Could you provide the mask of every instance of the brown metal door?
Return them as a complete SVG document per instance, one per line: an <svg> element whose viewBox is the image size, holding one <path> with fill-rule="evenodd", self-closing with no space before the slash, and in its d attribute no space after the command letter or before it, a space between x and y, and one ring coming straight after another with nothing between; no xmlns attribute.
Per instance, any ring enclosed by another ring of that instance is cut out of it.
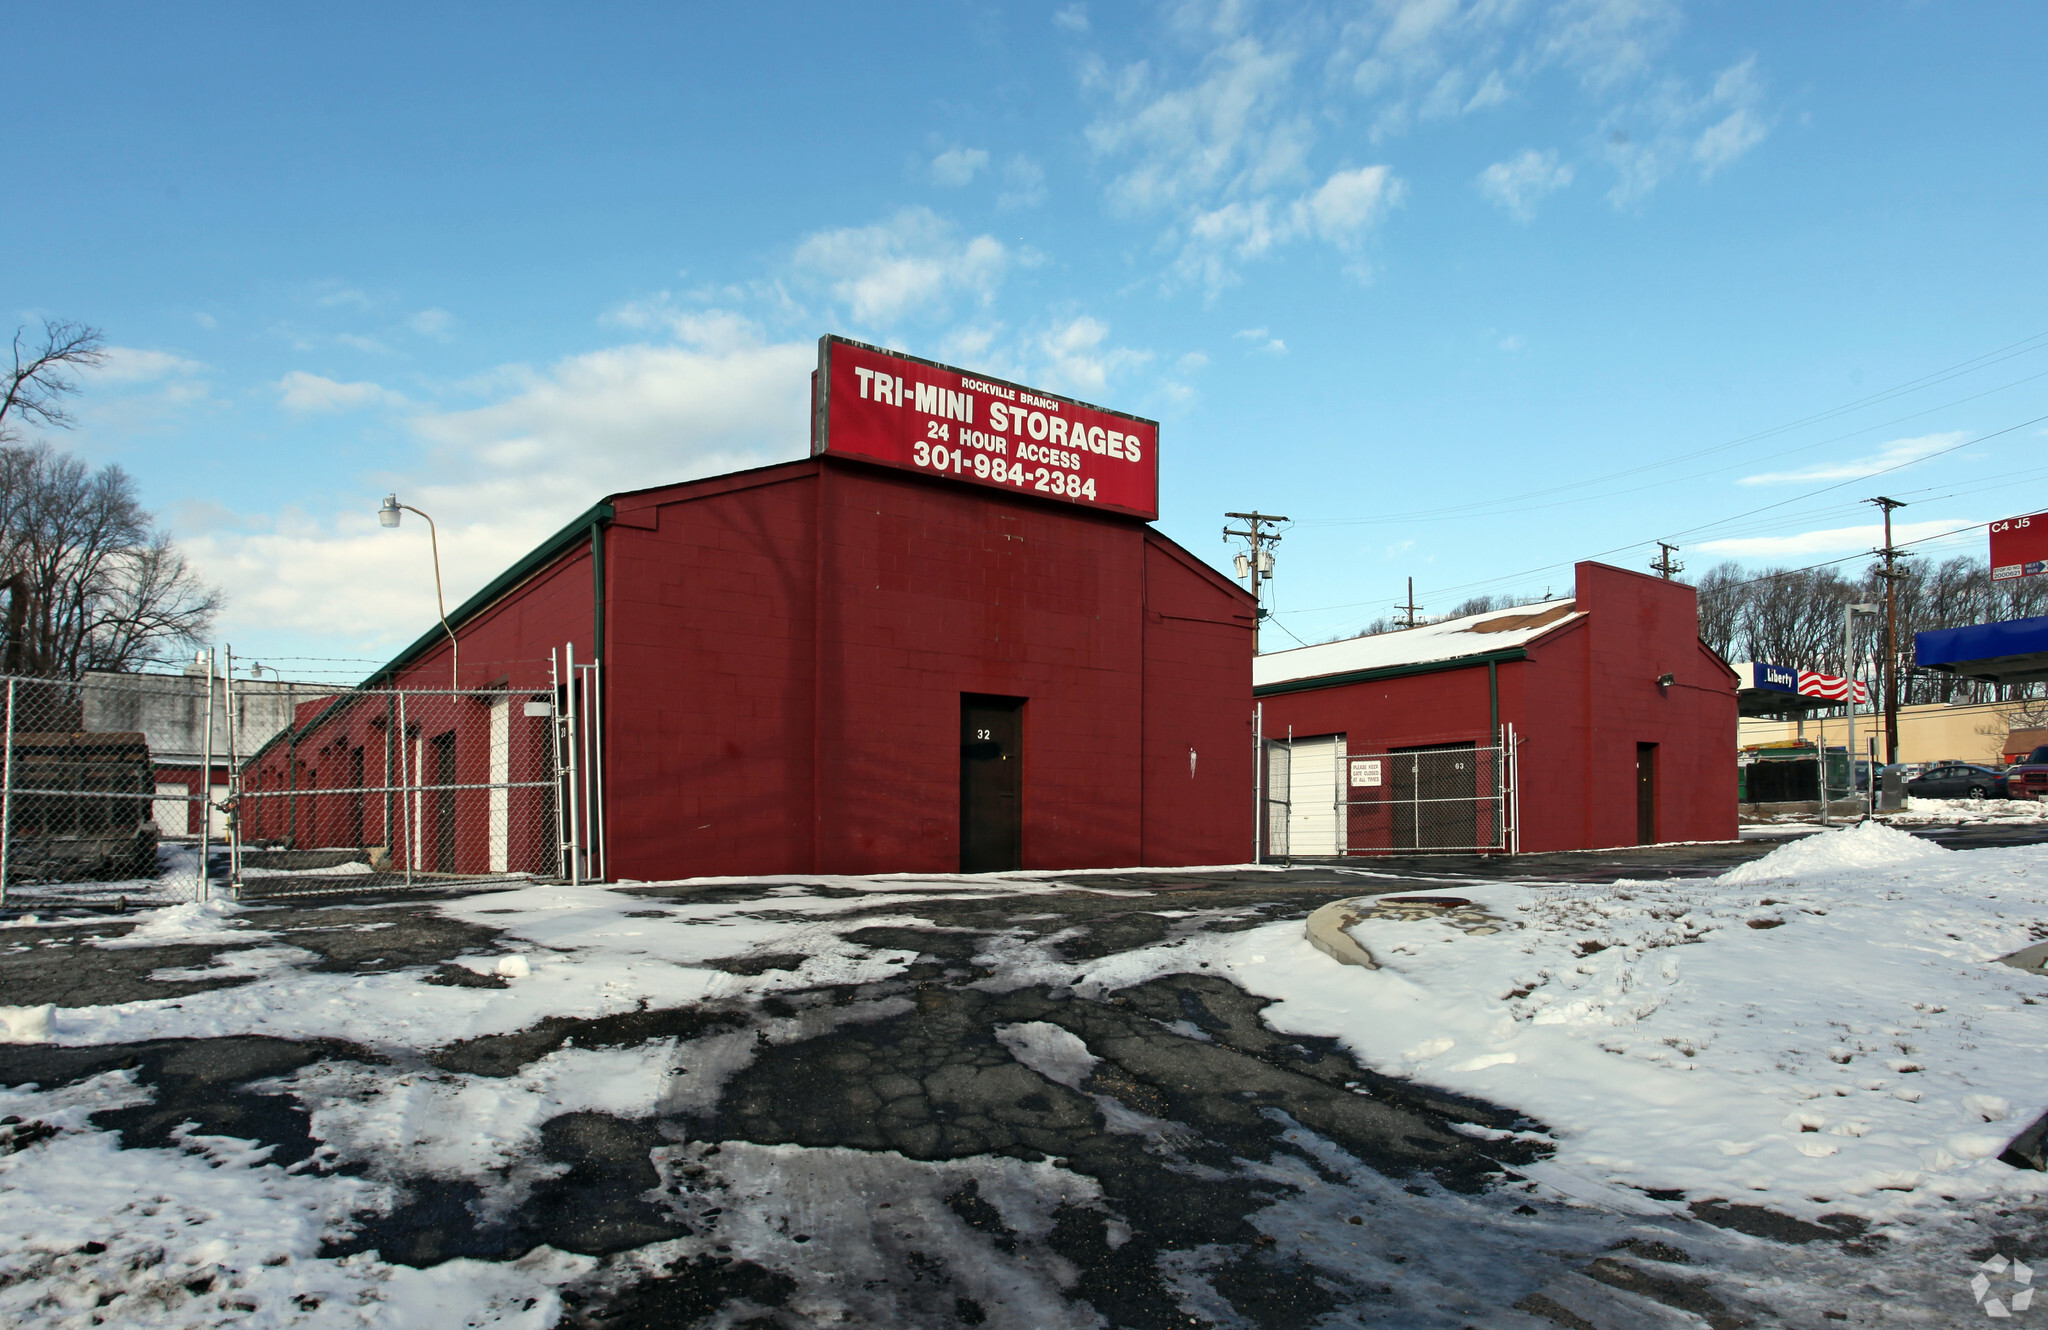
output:
<svg viewBox="0 0 2048 1330"><path fill-rule="evenodd" d="M456 849L456 791L452 788L456 782L456 734L451 730L435 737L432 741L434 753L436 783L441 787L436 794L436 866L438 871L449 874L455 871Z"/></svg>
<svg viewBox="0 0 2048 1330"><path fill-rule="evenodd" d="M1637 826L1637 843L1645 845L1656 843L1656 770L1657 744L1639 743L1636 747Z"/></svg>
<svg viewBox="0 0 2048 1330"><path fill-rule="evenodd" d="M364 835L366 803L365 784L365 750L359 746L349 750L348 775L351 793L348 797L348 813L349 823L343 843L353 846L365 845Z"/></svg>
<svg viewBox="0 0 2048 1330"><path fill-rule="evenodd" d="M1022 719L1023 699L963 694L961 705L960 847L962 872L1001 871L1022 868Z"/></svg>

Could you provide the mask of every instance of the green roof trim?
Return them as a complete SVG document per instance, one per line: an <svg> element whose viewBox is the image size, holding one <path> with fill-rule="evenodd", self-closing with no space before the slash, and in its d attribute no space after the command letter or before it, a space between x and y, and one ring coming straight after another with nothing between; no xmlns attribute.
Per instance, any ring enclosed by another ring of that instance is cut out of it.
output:
<svg viewBox="0 0 2048 1330"><path fill-rule="evenodd" d="M1501 651L1412 664L1382 667L1255 686L1254 698L1417 675L1529 659L1526 648L1513 648Z"/></svg>
<svg viewBox="0 0 2048 1330"><path fill-rule="evenodd" d="M457 627L498 599L502 594L563 553L571 546L589 539L590 526L608 521L615 515L614 505L606 499L596 504L575 518L465 601L448 618L449 629ZM396 673L439 643L447 640L446 633L438 623L383 666L363 680L358 688L372 688L394 677Z"/></svg>

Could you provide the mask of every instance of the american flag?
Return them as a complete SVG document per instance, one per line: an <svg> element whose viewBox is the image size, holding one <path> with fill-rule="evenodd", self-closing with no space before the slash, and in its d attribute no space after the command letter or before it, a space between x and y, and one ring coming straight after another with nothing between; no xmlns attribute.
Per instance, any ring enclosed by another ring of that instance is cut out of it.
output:
<svg viewBox="0 0 2048 1330"><path fill-rule="evenodd" d="M1825 698L1837 701L1843 700L1849 686L1849 681L1839 676L1831 676L1803 670L1799 672L1798 692L1802 695ZM1854 684L1856 705L1868 705L1867 687L1860 680Z"/></svg>

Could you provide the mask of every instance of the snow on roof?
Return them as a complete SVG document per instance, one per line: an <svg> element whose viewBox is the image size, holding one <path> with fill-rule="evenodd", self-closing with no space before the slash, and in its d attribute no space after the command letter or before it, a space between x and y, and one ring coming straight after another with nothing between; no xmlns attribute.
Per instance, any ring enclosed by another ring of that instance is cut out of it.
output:
<svg viewBox="0 0 2048 1330"><path fill-rule="evenodd" d="M1260 655L1254 659L1254 687L1369 670L1451 660L1521 647L1564 624L1584 617L1570 598L1457 618L1408 629Z"/></svg>

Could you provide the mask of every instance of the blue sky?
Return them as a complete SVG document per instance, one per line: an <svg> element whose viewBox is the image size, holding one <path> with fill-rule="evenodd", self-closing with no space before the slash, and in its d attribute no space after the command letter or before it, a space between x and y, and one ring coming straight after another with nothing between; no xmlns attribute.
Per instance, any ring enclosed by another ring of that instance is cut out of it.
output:
<svg viewBox="0 0 2048 1330"><path fill-rule="evenodd" d="M1268 649L1356 630L1414 587L1427 610L1479 593L1564 591L1577 557L1642 567L1664 537L1696 571L1720 560L1806 564L1868 548L1871 493L1902 497L1905 539L2046 507L2047 340L2040 6L1672 4L1659 0L1388 0L1333 5L681 6L52 6L12 15L10 188L0 309L93 322L120 351L88 384L68 446L129 468L204 572L231 595L220 636L238 651L346 674L417 635L433 612L423 529L380 530L373 511L387 488L437 516L453 600L603 494L803 454L805 385L818 334L836 331L1159 418L1165 531L1224 567L1223 510L1287 513ZM1982 554L1982 531L1919 549Z"/></svg>

